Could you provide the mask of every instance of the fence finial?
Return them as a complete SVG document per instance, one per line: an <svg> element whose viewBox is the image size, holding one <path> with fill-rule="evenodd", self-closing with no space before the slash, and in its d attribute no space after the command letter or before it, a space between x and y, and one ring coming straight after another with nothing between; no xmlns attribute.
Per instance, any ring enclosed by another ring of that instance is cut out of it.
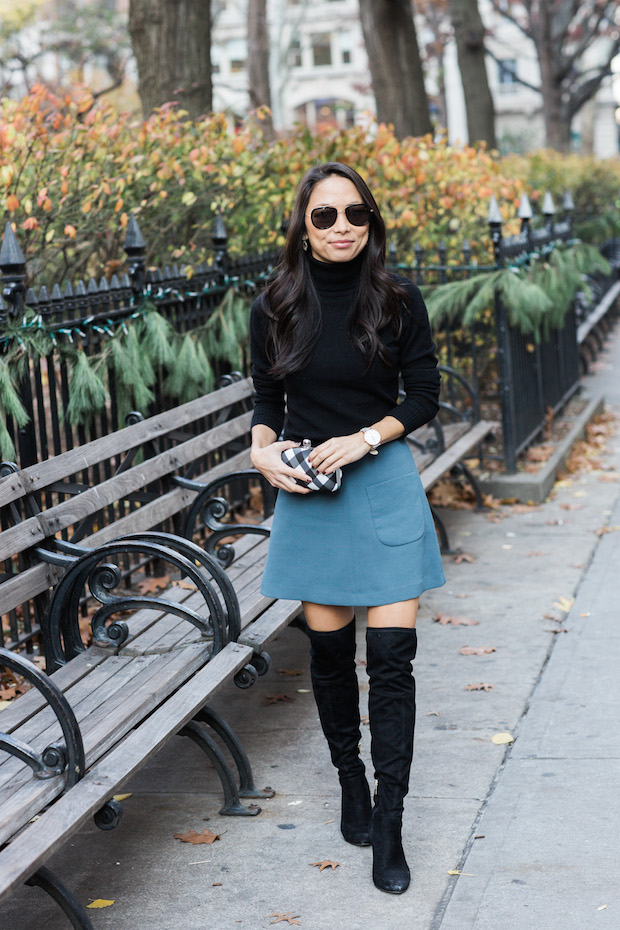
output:
<svg viewBox="0 0 620 930"><path fill-rule="evenodd" d="M532 219L533 214L530 202L527 195L524 191L521 195L520 200L518 214L518 218L524 221L528 221Z"/></svg>
<svg viewBox="0 0 620 930"><path fill-rule="evenodd" d="M136 299L142 297L144 288L145 274L145 265L146 245L140 229L134 214L132 213L129 219L126 236L123 248L128 257L128 271L131 282L131 289Z"/></svg>
<svg viewBox="0 0 620 930"><path fill-rule="evenodd" d="M0 268L7 273L21 266L24 271L25 259L17 238L13 230L10 222L7 221L0 251Z"/></svg>
<svg viewBox="0 0 620 930"><path fill-rule="evenodd" d="M123 248L126 253L131 256L137 251L144 251L146 246L144 239L137 221L133 212L129 218L126 235Z"/></svg>
<svg viewBox="0 0 620 930"><path fill-rule="evenodd" d="M489 225L498 224L502 224L503 220L495 195L491 195L489 206L489 211L487 221Z"/></svg>
<svg viewBox="0 0 620 930"><path fill-rule="evenodd" d="M14 318L20 318L24 311L26 264L25 259L19 243L10 223L7 221L0 251L0 272L3 278L2 295L8 307L10 316ZM3 323L5 321L4 306L1 314Z"/></svg>
<svg viewBox="0 0 620 930"><path fill-rule="evenodd" d="M569 213L575 210L575 205L571 194L569 190L566 190L564 194L563 201L563 209L565 213Z"/></svg>
<svg viewBox="0 0 620 930"><path fill-rule="evenodd" d="M543 201L542 210L543 215L547 216L547 217L555 215L555 205L550 191L546 191Z"/></svg>

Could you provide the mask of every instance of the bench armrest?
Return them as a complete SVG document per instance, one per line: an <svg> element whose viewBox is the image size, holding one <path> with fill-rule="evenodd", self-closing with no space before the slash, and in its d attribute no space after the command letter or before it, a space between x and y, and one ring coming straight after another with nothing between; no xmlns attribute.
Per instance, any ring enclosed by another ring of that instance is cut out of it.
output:
<svg viewBox="0 0 620 930"><path fill-rule="evenodd" d="M86 586L101 605L91 619L93 639L95 645L121 647L130 631L124 620L114 620L108 625L113 616L127 610L150 609L172 614L188 621L198 629L204 638L212 640L212 656L220 651L228 641L236 639L240 629L240 614L238 601L230 580L216 559L188 539L161 532L146 532L119 537L75 559L54 589L47 615L42 623L48 671L55 670L84 650L79 628L79 604ZM181 571L182 575L195 585L204 602L204 608L197 610L168 598L137 595L131 592L114 593L123 576L120 565L125 558L138 555L161 560Z"/></svg>
<svg viewBox="0 0 620 930"><path fill-rule="evenodd" d="M230 513L231 507L225 497L215 494L218 490L235 482L241 482L249 485L250 480L259 481L263 496L265 517L272 512L271 502L274 496L274 490L258 470L252 468L229 473L207 484L184 478L174 478L176 484L199 492L190 507L181 533L188 539L192 538L200 521L210 532L205 544L206 551L216 558L225 569L232 563L236 552L231 544L220 545L222 540L229 537L252 534L269 537L270 529L262 524L242 523L226 523L221 521Z"/></svg>
<svg viewBox="0 0 620 930"><path fill-rule="evenodd" d="M10 669L27 679L42 695L55 714L63 733L64 743L57 743L47 746L40 755L29 747L24 741L7 733L0 732L0 748L17 757L31 768L36 778L47 779L65 773L65 791L73 786L84 775L85 769L84 749L80 728L74 713L67 700L56 684L33 663L21 656L0 647L0 665Z"/></svg>

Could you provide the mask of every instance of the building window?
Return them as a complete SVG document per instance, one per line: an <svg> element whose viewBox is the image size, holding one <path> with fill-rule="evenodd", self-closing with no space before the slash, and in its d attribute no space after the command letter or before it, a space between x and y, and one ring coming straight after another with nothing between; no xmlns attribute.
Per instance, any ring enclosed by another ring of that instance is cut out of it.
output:
<svg viewBox="0 0 620 930"><path fill-rule="evenodd" d="M516 87L517 61L514 59L505 59L498 62L498 81L500 93L511 93L515 91Z"/></svg>
<svg viewBox="0 0 620 930"><path fill-rule="evenodd" d="M302 55L301 42L299 38L295 38L290 41L288 57L289 61L289 66L293 68L302 66Z"/></svg>
<svg viewBox="0 0 620 930"><path fill-rule="evenodd" d="M328 34L316 34L311 37L311 42L313 54L313 62L314 66L328 66L332 64L331 44L331 36Z"/></svg>
<svg viewBox="0 0 620 930"><path fill-rule="evenodd" d="M247 43L245 39L231 39L226 44L230 66L230 70L233 74L245 70L247 58Z"/></svg>
<svg viewBox="0 0 620 930"><path fill-rule="evenodd" d="M338 36L338 41L342 65L343 64L347 65L352 63L352 37L350 32L341 32Z"/></svg>

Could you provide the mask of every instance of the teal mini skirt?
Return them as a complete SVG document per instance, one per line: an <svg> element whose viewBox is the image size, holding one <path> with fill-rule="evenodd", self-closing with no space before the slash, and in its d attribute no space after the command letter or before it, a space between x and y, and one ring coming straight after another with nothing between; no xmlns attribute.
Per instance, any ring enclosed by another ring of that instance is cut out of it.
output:
<svg viewBox="0 0 620 930"><path fill-rule="evenodd" d="M343 468L342 487L334 493L320 491L301 495L280 490L277 497L267 559L260 592L269 597L343 606L378 606L415 598L428 589L443 586L445 580L437 538L431 513L413 457L404 438L381 446L376 456L369 455Z"/></svg>

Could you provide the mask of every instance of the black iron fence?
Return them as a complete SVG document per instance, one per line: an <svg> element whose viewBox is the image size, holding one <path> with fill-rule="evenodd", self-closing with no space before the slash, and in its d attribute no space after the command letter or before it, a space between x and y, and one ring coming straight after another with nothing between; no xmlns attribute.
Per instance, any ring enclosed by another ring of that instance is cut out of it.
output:
<svg viewBox="0 0 620 930"><path fill-rule="evenodd" d="M104 374L109 401L86 426L73 427L67 415L71 370L59 347L76 344L89 356L96 355L118 330L153 306L181 334L201 326L217 309L231 287L250 297L274 268L279 253L266 253L230 260L223 220L218 217L212 235L214 254L212 261L193 270L190 278L185 267L145 268L145 243L133 216L125 238L126 270L86 282L26 289L27 271L20 246L8 223L0 251L2 290L0 298L0 362L16 341L39 328L51 336L52 346L46 354L26 355L18 394L29 419L20 426L14 416L6 416L6 428L15 445L17 462L24 467L107 433L123 425L119 386L110 368ZM563 324L540 343L511 325L501 299L496 299L495 313L472 326L441 326L435 334L443 362L462 371L477 389L482 378L485 392L501 403L504 463L509 471L515 470L518 454L542 430L550 410L557 412L579 385L579 358L576 331L614 279L592 279L592 298L578 300L575 310L566 314ZM549 196L535 225L526 196L520 206L521 233L510 237L502 236L502 220L496 201L492 199L488 221L489 251L489 264L474 263L466 241L460 255L450 256L441 242L435 255L416 247L414 265L400 263L394 249L389 250L389 263L422 286L440 284L510 265L525 265L532 255L553 249L555 242L572 240L572 202L565 198L562 217L557 219ZM153 402L139 411L146 415L176 403L160 384L155 385ZM247 372L247 346L243 349L241 367ZM215 364L216 376L224 374L228 366Z"/></svg>

